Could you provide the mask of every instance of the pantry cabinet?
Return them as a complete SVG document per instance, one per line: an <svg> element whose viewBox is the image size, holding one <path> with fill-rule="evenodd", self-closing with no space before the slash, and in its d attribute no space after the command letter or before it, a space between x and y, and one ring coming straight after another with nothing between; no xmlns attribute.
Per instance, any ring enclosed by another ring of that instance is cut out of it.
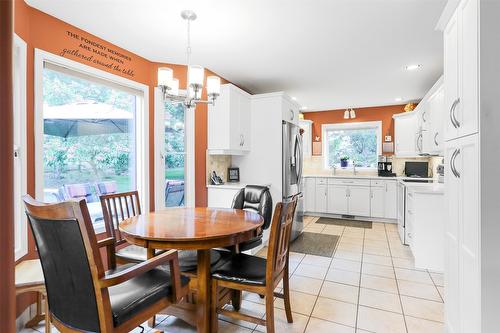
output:
<svg viewBox="0 0 500 333"><path fill-rule="evenodd" d="M445 107L446 112L445 121L446 141L478 132L479 105L478 62L479 47L478 36L479 30L478 23L478 10L479 4L478 0L462 0L444 31L444 57Z"/></svg>
<svg viewBox="0 0 500 333"><path fill-rule="evenodd" d="M208 153L211 154L237 155L241 155L249 151L251 142L250 131L251 118L250 101L250 95L232 84L226 84L221 86L221 92L214 105L209 105L208 110Z"/></svg>
<svg viewBox="0 0 500 333"><path fill-rule="evenodd" d="M447 215L445 226L445 245L447 254L445 272L447 321L453 332L479 332L480 322L481 272L480 261L480 235L479 182L479 169L476 164L479 158L478 134L454 140L448 142L445 154L445 161L449 171L445 173Z"/></svg>

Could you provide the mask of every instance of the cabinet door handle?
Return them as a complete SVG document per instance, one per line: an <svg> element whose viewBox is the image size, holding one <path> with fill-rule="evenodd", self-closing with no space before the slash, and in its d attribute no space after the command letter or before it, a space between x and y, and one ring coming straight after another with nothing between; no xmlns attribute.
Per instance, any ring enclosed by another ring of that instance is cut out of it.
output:
<svg viewBox="0 0 500 333"><path fill-rule="evenodd" d="M461 176L460 172L457 169L455 163L457 157L460 153L461 152L460 149L457 149L452 156L452 158L450 162L452 170L456 177L456 178L460 178Z"/></svg>
<svg viewBox="0 0 500 333"><path fill-rule="evenodd" d="M440 133L436 132L434 136L434 142L436 146L439 146L439 144L437 140L438 134Z"/></svg>
<svg viewBox="0 0 500 333"><path fill-rule="evenodd" d="M427 121L425 117L427 111L424 111L422 114L422 118L423 122L426 122Z"/></svg>
<svg viewBox="0 0 500 333"><path fill-rule="evenodd" d="M291 115L290 120L294 120L294 112L291 108L290 111Z"/></svg>
<svg viewBox="0 0 500 333"><path fill-rule="evenodd" d="M460 101L460 98L457 98L453 103L450 109L450 120L455 128L459 128L460 126L460 124L456 118L455 114L455 110L457 106Z"/></svg>
<svg viewBox="0 0 500 333"><path fill-rule="evenodd" d="M243 146L244 140L243 136L244 135L240 134L240 144L238 145Z"/></svg>

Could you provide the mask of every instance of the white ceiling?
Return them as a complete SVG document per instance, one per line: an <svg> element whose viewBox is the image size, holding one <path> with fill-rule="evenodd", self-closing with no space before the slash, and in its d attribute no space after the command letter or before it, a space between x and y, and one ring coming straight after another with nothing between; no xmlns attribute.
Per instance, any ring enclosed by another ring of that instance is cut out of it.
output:
<svg viewBox="0 0 500 333"><path fill-rule="evenodd" d="M310 111L353 107L401 104L394 99L399 96L405 101L420 99L442 73L442 34L434 29L447 0L193 0L185 1L163 0L25 0L29 5L153 61L185 64L186 24L179 16L182 9L194 9L199 16L192 26L192 63L200 64L253 93L285 91ZM406 72L403 66L416 63L424 65L420 71Z"/></svg>

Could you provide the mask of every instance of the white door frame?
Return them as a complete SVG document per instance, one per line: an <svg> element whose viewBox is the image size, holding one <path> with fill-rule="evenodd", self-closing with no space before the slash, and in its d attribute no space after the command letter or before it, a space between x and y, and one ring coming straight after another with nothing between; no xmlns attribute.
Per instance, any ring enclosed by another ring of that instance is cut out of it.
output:
<svg viewBox="0 0 500 333"><path fill-rule="evenodd" d="M34 74L35 79L34 83L35 103L35 124L34 128L35 148L35 178L36 198L43 201L43 190L44 186L43 173L43 66L44 62L49 62L79 72L102 79L127 87L140 91L142 103L138 103L136 115L136 181L142 207L149 211L149 118L149 88L147 85L112 74L90 66L56 55L39 49L35 49ZM98 228L97 232L105 230L103 226Z"/></svg>
<svg viewBox="0 0 500 333"><path fill-rule="evenodd" d="M155 145L154 154L155 176L155 210L165 209L165 182L164 141L164 108L162 92L159 88L154 88L154 118L155 126L154 131ZM196 108L190 108L185 110L185 122L184 126L186 135L185 146L185 190L185 207L194 207L195 203L195 116Z"/></svg>

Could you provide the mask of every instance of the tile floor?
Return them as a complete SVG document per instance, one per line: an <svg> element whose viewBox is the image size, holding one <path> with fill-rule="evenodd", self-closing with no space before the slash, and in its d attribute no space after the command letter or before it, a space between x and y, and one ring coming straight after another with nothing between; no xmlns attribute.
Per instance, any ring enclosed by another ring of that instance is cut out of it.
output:
<svg viewBox="0 0 500 333"><path fill-rule="evenodd" d="M332 258L321 257L296 253L290 253L290 272L291 298L294 324L287 324L282 300L276 299L275 303L276 331L290 333L365 333L369 332L390 333L432 333L443 332L443 277L441 273L415 269L412 256L408 247L401 245L395 224L373 223L373 229L366 229L318 224L316 217L307 217L305 223L305 231L310 232L341 235ZM265 332L265 328L251 323L220 318L219 333L238 333ZM169 332L195 332L194 328L175 318L176 317L159 317L160 322L156 328ZM243 298L242 311L262 317L266 314L262 299L253 294L244 294ZM43 325L33 330L23 330L22 333L43 332ZM265 256L265 249L258 254ZM145 332L152 330L146 326ZM136 329L134 333L142 330Z"/></svg>

